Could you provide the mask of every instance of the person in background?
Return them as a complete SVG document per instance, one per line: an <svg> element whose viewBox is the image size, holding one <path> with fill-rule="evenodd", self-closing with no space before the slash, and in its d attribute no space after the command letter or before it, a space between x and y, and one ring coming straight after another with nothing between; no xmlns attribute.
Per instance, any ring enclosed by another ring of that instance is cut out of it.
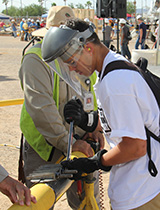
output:
<svg viewBox="0 0 160 210"><path fill-rule="evenodd" d="M129 28L126 24L126 20L124 19L120 19L120 22L119 22L121 26L120 33L120 39L121 53L124 57L127 56L128 60L131 60L131 54L128 46L129 42L127 38L128 36Z"/></svg>
<svg viewBox="0 0 160 210"><path fill-rule="evenodd" d="M28 23L27 21L28 27L28 39L31 40L32 38L32 31L31 24L31 20L32 19L28 18Z"/></svg>
<svg viewBox="0 0 160 210"><path fill-rule="evenodd" d="M41 22L40 27L42 28L46 26L45 21L44 23L44 19L42 19Z"/></svg>
<svg viewBox="0 0 160 210"><path fill-rule="evenodd" d="M111 26L109 26L109 21L106 17L105 19L105 26L102 30L102 33L104 33L105 39L105 43L104 44L109 48L112 38L113 40L114 32Z"/></svg>
<svg viewBox="0 0 160 210"><path fill-rule="evenodd" d="M12 19L11 22L11 26L14 38L18 37L17 36L17 28L16 27L17 25L14 19Z"/></svg>
<svg viewBox="0 0 160 210"><path fill-rule="evenodd" d="M25 19L23 17L20 23L20 26L21 36L20 40L23 41L24 41L24 37L25 33L23 26L23 25L25 21Z"/></svg>
<svg viewBox="0 0 160 210"><path fill-rule="evenodd" d="M139 26L139 34L137 40L135 44L135 49L138 49L139 47L139 45L141 45L141 49L145 49L145 45L146 33L146 26L144 22L143 23L143 19L141 15L138 15L137 18Z"/></svg>
<svg viewBox="0 0 160 210"><path fill-rule="evenodd" d="M0 21L0 32L3 28L4 31L6 31L5 27L5 23L2 21Z"/></svg>
<svg viewBox="0 0 160 210"><path fill-rule="evenodd" d="M24 35L25 33L24 37L24 41L28 41L28 34L29 28L26 20L25 20L22 27L23 27Z"/></svg>
<svg viewBox="0 0 160 210"><path fill-rule="evenodd" d="M31 19L29 17L28 19L28 23L27 21L28 27L30 27L31 23Z"/></svg>
<svg viewBox="0 0 160 210"><path fill-rule="evenodd" d="M36 26L37 24L36 30L40 28L41 28L39 19L36 20Z"/></svg>
<svg viewBox="0 0 160 210"><path fill-rule="evenodd" d="M30 27L34 30L32 31L36 30L37 26L34 20L35 19L31 19L31 24Z"/></svg>
<svg viewBox="0 0 160 210"><path fill-rule="evenodd" d="M155 44L155 48L157 48L158 35L159 27L159 20L155 23L157 24L157 28L155 30L156 39ZM160 38L160 33L159 36Z"/></svg>
<svg viewBox="0 0 160 210"><path fill-rule="evenodd" d="M19 181L14 179L10 176L9 175L7 171L0 165L0 191L4 194L10 199L12 203L16 203L22 206L25 203L28 206L30 206L31 202L36 203L36 199L35 197L31 195L30 189L25 186L20 182ZM25 202L24 203L24 198L25 198Z"/></svg>

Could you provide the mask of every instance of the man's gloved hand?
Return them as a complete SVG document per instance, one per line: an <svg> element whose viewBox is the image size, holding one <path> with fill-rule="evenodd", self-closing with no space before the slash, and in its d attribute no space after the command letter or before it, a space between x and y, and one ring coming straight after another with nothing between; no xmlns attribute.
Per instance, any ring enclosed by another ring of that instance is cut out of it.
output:
<svg viewBox="0 0 160 210"><path fill-rule="evenodd" d="M72 99L66 103L64 107L64 117L67 123L71 123L69 122L74 121L74 125L76 125L80 127L82 129L88 132L92 132L96 129L98 122L98 115L97 111L93 111L89 113L88 113L83 110L83 106L81 101L78 99Z"/></svg>
<svg viewBox="0 0 160 210"><path fill-rule="evenodd" d="M110 171L112 167L113 166L103 166L101 162L101 158L103 154L107 152L107 150L103 149L96 153L93 157L89 158L75 158L72 160L68 160L61 162L61 165L65 168L70 169L74 169L78 171L78 175L82 174L83 172L86 173L91 173L99 169L101 169L105 171ZM74 176L76 177L76 173Z"/></svg>

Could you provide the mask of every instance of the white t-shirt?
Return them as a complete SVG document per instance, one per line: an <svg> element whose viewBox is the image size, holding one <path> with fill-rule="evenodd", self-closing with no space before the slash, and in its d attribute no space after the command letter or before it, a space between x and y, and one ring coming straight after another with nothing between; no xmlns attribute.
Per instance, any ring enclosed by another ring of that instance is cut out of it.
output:
<svg viewBox="0 0 160 210"><path fill-rule="evenodd" d="M153 94L144 80L138 72L127 70L116 70L107 74L102 81L95 83L95 90L98 104L99 114L101 118L101 121L106 138L111 147L112 148L122 141L122 137L126 136L146 140L146 135L144 125L151 130L154 134L159 135L159 108ZM153 198L160 192L160 144L155 140L151 139L151 150L152 158L159 172L155 178L151 176L148 170L148 154L136 160L123 164L116 165L111 168L110 181L108 192L111 202L113 210L129 210L140 206L151 200ZM112 61L119 59L119 60L126 59L120 55L110 51L104 60L101 76L102 77L105 66Z"/></svg>

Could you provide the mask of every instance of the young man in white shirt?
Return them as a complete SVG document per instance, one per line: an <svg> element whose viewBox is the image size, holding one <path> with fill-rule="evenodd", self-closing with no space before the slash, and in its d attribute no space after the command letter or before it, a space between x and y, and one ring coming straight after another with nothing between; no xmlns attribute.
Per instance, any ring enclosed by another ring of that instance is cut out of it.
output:
<svg viewBox="0 0 160 210"><path fill-rule="evenodd" d="M147 139L145 128L146 127L157 136L159 135L159 108L155 98L151 90L143 78L138 72L124 69L120 69L110 72L102 79L103 74L106 66L113 61L121 60L127 62L129 61L122 56L111 51L101 43L97 35L93 30L90 25L79 19L74 19L67 22L64 27L56 28L50 30L44 39L42 50L43 58L51 66L55 58L59 57L63 62L68 64L70 73L75 72L81 75L90 76L95 71L99 71L99 79L94 87L95 89L98 106L99 115L104 134L111 148L108 152L103 150L98 153L95 158L82 158L64 162L62 164L64 167L77 169L82 172L90 173L100 168L110 172L110 179L108 192L111 204L113 210L127 210L131 209L142 210L160 210L160 174L158 173L156 177L152 177L148 170ZM70 103L68 108L68 112L65 112L65 118L69 117L80 126L87 129L87 124L84 120L86 113L85 114L80 103L76 101L76 106ZM160 143L151 138L152 155L152 159L158 169L160 166ZM58 35L63 41L56 47L60 49L60 44L62 50L58 52L52 49L52 43L54 47L55 39ZM76 119L77 115L75 113L81 114L79 120ZM79 109L76 113L75 107ZM90 119L86 116L86 120ZM83 120L83 126L81 122Z"/></svg>

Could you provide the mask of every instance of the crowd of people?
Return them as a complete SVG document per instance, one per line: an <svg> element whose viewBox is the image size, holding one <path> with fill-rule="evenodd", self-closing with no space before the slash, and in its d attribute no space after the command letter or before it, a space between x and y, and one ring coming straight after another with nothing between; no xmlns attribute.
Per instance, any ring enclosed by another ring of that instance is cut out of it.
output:
<svg viewBox="0 0 160 210"><path fill-rule="evenodd" d="M15 19L11 19L11 25L12 33L15 39L19 34L21 38L19 39L22 41L27 41L31 40L32 36L32 32L41 28L45 27L46 24L44 19L39 20L39 19L34 20L33 18L27 18L29 19L22 18L22 20L20 21L18 20L17 22ZM4 28L4 25L3 26Z"/></svg>
<svg viewBox="0 0 160 210"><path fill-rule="evenodd" d="M135 29L137 34L137 39L135 43L135 49L139 49L139 47L142 49L149 49L149 47L146 43L146 39L147 39L152 36L151 41L153 41L153 47L157 48L158 34L159 24L159 20L155 21L152 32L151 31L151 24L147 22L148 23L146 23L141 15L138 15L136 18L136 27L133 26L133 24L129 23L126 19L120 18L119 23L119 39L120 47L121 51L120 51L122 55L130 60L131 60L131 53L129 49L129 42L132 38L131 33L133 29ZM105 36L104 43L105 45L110 48L112 46L111 43L115 38L117 34L117 21L114 22L114 24L108 19L106 18L104 22L105 22L105 25L102 30L102 34L103 32Z"/></svg>

